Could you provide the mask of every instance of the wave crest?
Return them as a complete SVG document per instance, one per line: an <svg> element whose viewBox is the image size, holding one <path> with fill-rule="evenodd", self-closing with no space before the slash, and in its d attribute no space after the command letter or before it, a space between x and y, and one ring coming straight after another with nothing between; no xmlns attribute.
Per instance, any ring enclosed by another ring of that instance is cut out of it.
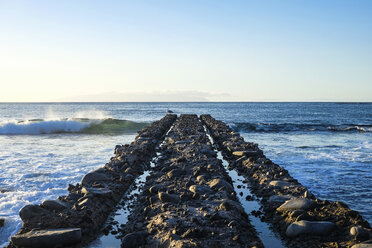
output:
<svg viewBox="0 0 372 248"><path fill-rule="evenodd" d="M140 123L127 120L111 119L112 118L104 119L72 118L74 119L65 119L51 120L35 119L23 121L13 121L0 124L0 135L27 135L50 134L76 133L89 134L111 134L134 133L149 124L147 123Z"/></svg>

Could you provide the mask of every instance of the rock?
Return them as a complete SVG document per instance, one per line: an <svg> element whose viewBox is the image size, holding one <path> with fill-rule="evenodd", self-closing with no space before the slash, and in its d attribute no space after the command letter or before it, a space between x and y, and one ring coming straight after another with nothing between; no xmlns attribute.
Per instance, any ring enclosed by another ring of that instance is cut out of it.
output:
<svg viewBox="0 0 372 248"><path fill-rule="evenodd" d="M163 202L172 202L177 203L181 200L180 199L177 195L164 193L165 192L159 192L158 195L159 199Z"/></svg>
<svg viewBox="0 0 372 248"><path fill-rule="evenodd" d="M363 228L354 226L355 227L351 227L350 232L350 234L356 238L358 240L365 240L369 239L369 232Z"/></svg>
<svg viewBox="0 0 372 248"><path fill-rule="evenodd" d="M12 237L11 238L11 243L19 247L52 247L64 245L72 245L80 242L82 237L81 230L80 228L66 228L62 229L55 229L37 230L33 230L29 232L22 234L18 234Z"/></svg>
<svg viewBox="0 0 372 248"><path fill-rule="evenodd" d="M5 224L5 219L4 218L0 218L0 227L3 227Z"/></svg>
<svg viewBox="0 0 372 248"><path fill-rule="evenodd" d="M331 222L319 221L312 221L300 220L302 221L295 222L289 225L286 231L286 235L291 238L293 238L303 234L315 235L320 236L328 235L332 230L335 226L335 224Z"/></svg>
<svg viewBox="0 0 372 248"><path fill-rule="evenodd" d="M245 155L245 151L234 151L232 154L235 156L239 156L240 157Z"/></svg>
<svg viewBox="0 0 372 248"><path fill-rule="evenodd" d="M115 148L114 154L118 155L122 153L123 151L123 147L120 145L116 145Z"/></svg>
<svg viewBox="0 0 372 248"><path fill-rule="evenodd" d="M84 194L92 194L96 196L107 197L111 197L112 195L112 191L106 188L99 188L87 187L83 187L81 191Z"/></svg>
<svg viewBox="0 0 372 248"><path fill-rule="evenodd" d="M52 210L61 210L66 209L69 205L65 202L58 200L44 200L41 205L43 207Z"/></svg>
<svg viewBox="0 0 372 248"><path fill-rule="evenodd" d="M152 194L156 194L160 191L166 190L164 189L166 188L162 185L155 185L149 188L149 192Z"/></svg>
<svg viewBox="0 0 372 248"><path fill-rule="evenodd" d="M235 156L242 157L244 156L249 157L258 157L259 155L260 154L256 151L234 151L232 154Z"/></svg>
<svg viewBox="0 0 372 248"><path fill-rule="evenodd" d="M170 179L174 178L179 177L185 173L183 170L179 169L174 169L170 171L167 174L168 178Z"/></svg>
<svg viewBox="0 0 372 248"><path fill-rule="evenodd" d="M312 208L317 204L312 200L304 198L296 198L287 201L277 208L277 211L280 212L292 211L298 209L300 209L307 210Z"/></svg>
<svg viewBox="0 0 372 248"><path fill-rule="evenodd" d="M283 203L288 200L292 199L294 197L291 195L275 195L271 196L268 200L268 203Z"/></svg>
<svg viewBox="0 0 372 248"><path fill-rule="evenodd" d="M208 184L212 189L216 190L220 190L222 188L229 192L229 193L234 192L233 186L231 184L224 180L219 178L215 179L214 179L208 182Z"/></svg>
<svg viewBox="0 0 372 248"><path fill-rule="evenodd" d="M368 240L368 241L363 242L352 246L351 248L372 248L372 240Z"/></svg>
<svg viewBox="0 0 372 248"><path fill-rule="evenodd" d="M45 209L38 205L26 205L20 210L19 214L22 220L25 221L35 218L39 218L38 219L43 216L51 215L53 213L46 209Z"/></svg>
<svg viewBox="0 0 372 248"><path fill-rule="evenodd" d="M270 182L269 185L270 186L282 188L292 185L289 182L277 180L274 180Z"/></svg>
<svg viewBox="0 0 372 248"><path fill-rule="evenodd" d="M197 193L201 195L207 194L211 193L211 192L210 188L204 187L206 186L198 185L191 185L189 188L190 191L196 194Z"/></svg>
<svg viewBox="0 0 372 248"><path fill-rule="evenodd" d="M146 238L148 235L148 233L144 231L139 231L141 232L136 232L125 235L123 239L122 238L122 243L121 247L124 248L136 248L145 244L146 242Z"/></svg>
<svg viewBox="0 0 372 248"><path fill-rule="evenodd" d="M102 168L101 168L87 174L82 178L81 185L84 186L90 186L94 183L97 182L97 183L106 181L111 181L111 178L106 174L106 170Z"/></svg>

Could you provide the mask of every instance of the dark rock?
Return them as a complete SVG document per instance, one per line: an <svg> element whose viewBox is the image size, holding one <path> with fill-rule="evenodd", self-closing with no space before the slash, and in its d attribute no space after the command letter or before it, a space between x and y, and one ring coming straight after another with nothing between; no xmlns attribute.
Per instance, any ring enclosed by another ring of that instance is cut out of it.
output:
<svg viewBox="0 0 372 248"><path fill-rule="evenodd" d="M233 186L231 184L224 180L219 178L215 179L214 179L208 182L208 184L212 189L217 190L224 189L229 192L229 193L234 192Z"/></svg>
<svg viewBox="0 0 372 248"><path fill-rule="evenodd" d="M112 195L112 191L106 188L99 188L87 187L83 187L81 191L84 194L91 194L96 196L107 197L111 197Z"/></svg>
<svg viewBox="0 0 372 248"><path fill-rule="evenodd" d="M287 201L279 207L277 209L278 212L282 212L291 211L298 209L300 209L307 210L312 208L317 204L312 200L304 198L295 198L297 199L292 199Z"/></svg>
<svg viewBox="0 0 372 248"><path fill-rule="evenodd" d="M11 238L11 243L16 246L23 247L52 247L64 245L72 245L80 242L82 237L81 230L80 228L66 228L62 229L57 229L37 230L33 230L29 232L22 234L17 234Z"/></svg>
<svg viewBox="0 0 372 248"><path fill-rule="evenodd" d="M69 205L65 202L58 200L44 200L41 205L43 207L52 210L62 210L67 208L68 206Z"/></svg>
<svg viewBox="0 0 372 248"><path fill-rule="evenodd" d="M3 227L5 224L5 219L4 218L0 218L0 227Z"/></svg>
<svg viewBox="0 0 372 248"><path fill-rule="evenodd" d="M334 229L335 225L335 224L331 222L319 221L310 221L302 220L302 221L291 223L293 224L289 225L286 231L286 235L291 238L297 237L298 236L302 234L306 234L313 235L322 236L329 235L332 230Z"/></svg>
<svg viewBox="0 0 372 248"><path fill-rule="evenodd" d="M45 216L52 215L53 213L43 208L38 205L26 205L20 210L19 214L22 220L25 221L35 218L39 219L40 217Z"/></svg>
<svg viewBox="0 0 372 248"><path fill-rule="evenodd" d="M146 244L146 238L148 235L148 233L144 231L139 231L141 232L136 232L125 235L123 239L122 238L122 243L121 247L124 248L136 248L145 244Z"/></svg>
<svg viewBox="0 0 372 248"><path fill-rule="evenodd" d="M159 192L158 195L159 199L163 202L172 202L176 203L180 202L180 198L177 195L173 194L168 194L163 192Z"/></svg>
<svg viewBox="0 0 372 248"><path fill-rule="evenodd" d="M358 240L365 241L363 240L368 240L369 238L369 233L366 229L359 227L358 227L355 226L350 229L350 234L356 238Z"/></svg>
<svg viewBox="0 0 372 248"><path fill-rule="evenodd" d="M107 174L105 169L101 168L87 174L82 178L81 185L90 187L93 183L98 182L107 182L111 181L111 179Z"/></svg>

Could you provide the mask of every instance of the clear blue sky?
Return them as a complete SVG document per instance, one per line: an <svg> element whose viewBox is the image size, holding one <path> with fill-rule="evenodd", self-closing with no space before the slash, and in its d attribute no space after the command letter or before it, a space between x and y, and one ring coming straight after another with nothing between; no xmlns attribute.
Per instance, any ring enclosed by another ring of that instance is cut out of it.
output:
<svg viewBox="0 0 372 248"><path fill-rule="evenodd" d="M175 0L163 1L24 1L0 0L0 101L72 101L199 100L226 101L372 101L372 1L364 0L276 1L179 1Z"/></svg>

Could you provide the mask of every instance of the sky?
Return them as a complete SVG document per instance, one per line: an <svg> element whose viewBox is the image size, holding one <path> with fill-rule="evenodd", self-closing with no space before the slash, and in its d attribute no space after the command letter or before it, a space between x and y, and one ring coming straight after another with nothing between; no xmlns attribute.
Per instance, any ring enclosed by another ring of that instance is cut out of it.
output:
<svg viewBox="0 0 372 248"><path fill-rule="evenodd" d="M246 1L198 0L118 1L70 0L58 1L0 0L0 102L87 101L372 101L372 0L326 0L312 1L284 0Z"/></svg>

